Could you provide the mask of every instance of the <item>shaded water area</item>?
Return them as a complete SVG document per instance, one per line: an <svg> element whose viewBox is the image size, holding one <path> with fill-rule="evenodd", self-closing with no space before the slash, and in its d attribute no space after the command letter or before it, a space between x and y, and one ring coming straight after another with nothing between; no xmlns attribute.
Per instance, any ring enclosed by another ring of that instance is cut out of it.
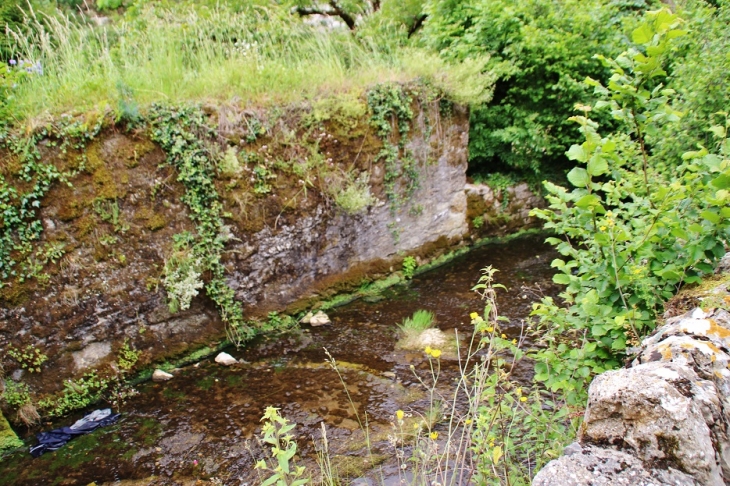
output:
<svg viewBox="0 0 730 486"><path fill-rule="evenodd" d="M497 295L501 313L511 320L502 327L507 336L517 337L533 302L543 295L556 295L550 263L556 254L542 243L543 237L532 236L478 248L442 267L412 279L409 285L386 290L382 299L374 302L357 301L329 312L334 325L314 328L304 325L302 331L275 341L262 341L244 350L227 350L243 362L226 368L214 363L212 358L174 372L175 378L165 383L146 383L137 387L140 393L121 406L122 417L117 424L76 439L59 450L34 459L26 452L4 458L0 470L0 485L38 485L137 484L176 485L200 484L253 485L262 482L252 465L266 456L256 439L261 430L261 418L267 406L279 407L282 415L297 425L295 432L299 446L299 463L315 465L316 443L320 442L324 422L332 458L343 478L371 477L378 478L397 477L392 444L388 440L395 411L401 409L417 415L428 408L427 394L414 375L428 376L429 364L423 351L397 350L397 324L420 308L435 312L438 327L451 334L472 335L469 314L483 309L479 296L470 290L478 280L481 268L490 265L498 269L497 281L508 288ZM363 458L368 456L365 437L357 418L368 419L373 462L380 465L369 470ZM444 358L440 383L448 384L456 375L456 361ZM325 347L336 360L351 399L349 399L338 375L326 361ZM52 425L44 424L43 429L72 424L76 415ZM522 379L530 378L530 365L520 370ZM27 434L29 444L35 443L32 430Z"/></svg>

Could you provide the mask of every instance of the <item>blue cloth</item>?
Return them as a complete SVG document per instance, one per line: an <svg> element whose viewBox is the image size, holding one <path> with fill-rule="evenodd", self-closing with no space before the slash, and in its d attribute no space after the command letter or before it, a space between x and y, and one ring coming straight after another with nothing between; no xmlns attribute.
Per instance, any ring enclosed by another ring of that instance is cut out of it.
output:
<svg viewBox="0 0 730 486"><path fill-rule="evenodd" d="M92 412L69 427L64 427L46 432L36 434L39 444L30 448L30 452L33 457L39 457L44 453L50 451L54 451L60 448L76 436L83 435L90 433L98 428L107 426L116 422L121 414L112 414L110 409L104 409Z"/></svg>

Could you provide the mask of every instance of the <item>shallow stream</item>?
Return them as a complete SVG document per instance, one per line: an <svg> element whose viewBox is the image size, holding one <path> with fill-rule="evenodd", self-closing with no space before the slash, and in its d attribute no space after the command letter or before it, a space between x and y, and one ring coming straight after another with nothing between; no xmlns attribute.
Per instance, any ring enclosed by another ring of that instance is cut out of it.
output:
<svg viewBox="0 0 730 486"><path fill-rule="evenodd" d="M252 465L264 456L256 438L262 429L260 420L267 406L279 407L281 415L297 425L294 431L299 442L299 463L313 466L324 423L330 448L330 455L338 466L341 477L359 478L362 485L397 478L392 446L388 440L395 411L401 409L417 416L427 408L428 398L410 366L422 377L428 375L428 361L422 351L397 350L397 324L420 308L434 312L438 328L448 332L471 336L470 313L484 308L478 296L470 290L478 280L481 268L490 265L500 270L495 279L508 288L498 294L499 312L511 320L502 330L510 337L519 337L522 321L531 310L531 303L543 295L556 295L550 264L555 255L536 235L478 248L444 266L414 278L409 285L386 290L381 300L367 302L360 300L329 312L333 325L314 328L304 325L301 332L276 341L263 341L242 350L226 350L243 362L226 368L213 362L213 357L176 371L172 380L164 383L148 382L137 387L140 393L123 404L119 423L73 440L61 449L34 459L26 452L4 458L0 470L0 485L55 485L124 484L185 485L200 484L253 485L261 482ZM367 417L374 468L364 465L367 447L358 419ZM456 361L444 359L441 383L448 383L456 374ZM335 359L352 401L348 397L340 378L328 363L324 347ZM77 416L42 426L43 430L71 424ZM520 369L521 379L530 379L529 364ZM29 445L35 443L32 435L40 430L31 430L26 433Z"/></svg>

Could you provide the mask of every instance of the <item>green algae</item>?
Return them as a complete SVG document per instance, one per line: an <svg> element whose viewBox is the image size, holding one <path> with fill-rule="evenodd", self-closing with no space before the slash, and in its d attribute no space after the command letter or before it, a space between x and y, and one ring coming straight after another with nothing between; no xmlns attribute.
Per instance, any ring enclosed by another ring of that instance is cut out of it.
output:
<svg viewBox="0 0 730 486"><path fill-rule="evenodd" d="M4 453L15 449L24 445L23 441L19 439L17 435L10 426L7 420L1 412L0 415L0 455Z"/></svg>

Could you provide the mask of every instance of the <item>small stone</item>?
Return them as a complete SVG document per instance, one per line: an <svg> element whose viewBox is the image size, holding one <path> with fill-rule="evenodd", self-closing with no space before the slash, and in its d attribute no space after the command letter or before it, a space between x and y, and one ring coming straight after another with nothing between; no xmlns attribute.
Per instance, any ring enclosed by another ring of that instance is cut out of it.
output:
<svg viewBox="0 0 730 486"><path fill-rule="evenodd" d="M383 372L382 375L384 377L394 379L396 376L397 375L393 372Z"/></svg>
<svg viewBox="0 0 730 486"><path fill-rule="evenodd" d="M158 369L157 369L153 372L152 379L153 381L158 382L162 382L167 381L173 378L173 375L162 370Z"/></svg>
<svg viewBox="0 0 730 486"><path fill-rule="evenodd" d="M330 319L324 312L320 311L315 314L315 315L311 317L309 324L314 327L322 326L332 324Z"/></svg>
<svg viewBox="0 0 730 486"><path fill-rule="evenodd" d="M312 312L308 312L300 321L300 323L306 324L310 324L313 314Z"/></svg>
<svg viewBox="0 0 730 486"><path fill-rule="evenodd" d="M220 352L217 356L216 355L215 362L225 366L229 366L233 364L238 363L238 361L229 354L224 352Z"/></svg>

